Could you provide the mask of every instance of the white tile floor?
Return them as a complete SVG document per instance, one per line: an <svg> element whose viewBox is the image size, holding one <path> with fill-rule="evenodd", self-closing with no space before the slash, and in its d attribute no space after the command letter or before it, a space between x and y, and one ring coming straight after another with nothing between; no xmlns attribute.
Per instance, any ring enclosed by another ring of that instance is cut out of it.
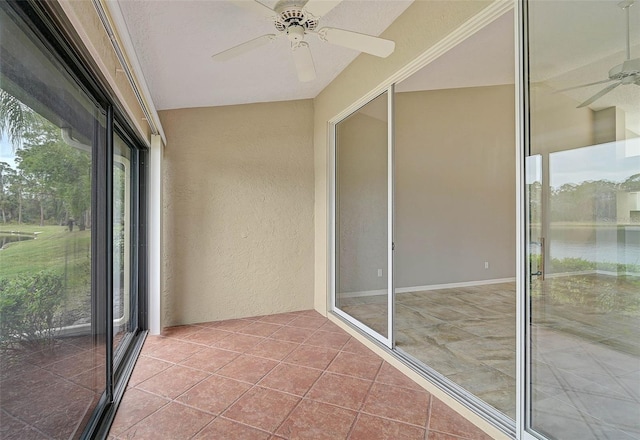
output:
<svg viewBox="0 0 640 440"><path fill-rule="evenodd" d="M539 285L532 303L534 322L532 327L533 425L551 438L588 440L607 439L617 440L640 439L640 292L638 279L595 276L582 276L551 280ZM491 285L396 294L396 343L399 348L442 374L512 418L515 414L515 283ZM378 331L386 332L386 297L343 298L341 308Z"/></svg>

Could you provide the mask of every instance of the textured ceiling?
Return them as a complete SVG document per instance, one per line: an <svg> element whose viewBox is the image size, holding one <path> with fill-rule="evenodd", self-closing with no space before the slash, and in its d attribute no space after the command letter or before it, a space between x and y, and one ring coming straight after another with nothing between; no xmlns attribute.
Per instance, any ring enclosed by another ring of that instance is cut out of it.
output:
<svg viewBox="0 0 640 440"><path fill-rule="evenodd" d="M196 1L186 0L120 0L119 4L155 105L159 109L213 106L313 98L333 80L360 52L325 43L312 35L307 37L315 63L318 78L304 84L298 81L288 42L285 37L231 61L222 63L211 61L211 55L264 34L277 33L271 22L230 2L221 0ZM330 26L378 36L411 4L411 0L345 0L320 20L319 27ZM273 8L276 0L262 0L265 5Z"/></svg>

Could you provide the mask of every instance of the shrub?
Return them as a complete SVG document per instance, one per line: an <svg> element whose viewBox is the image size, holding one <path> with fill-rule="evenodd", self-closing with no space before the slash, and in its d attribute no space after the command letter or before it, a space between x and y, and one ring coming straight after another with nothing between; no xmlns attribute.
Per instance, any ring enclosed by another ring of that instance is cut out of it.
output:
<svg viewBox="0 0 640 440"><path fill-rule="evenodd" d="M8 280L0 278L0 348L3 352L23 349L36 350L51 346L55 342L55 338L60 319L60 311L63 300L63 276L46 271L42 271L35 274L24 275Z"/></svg>

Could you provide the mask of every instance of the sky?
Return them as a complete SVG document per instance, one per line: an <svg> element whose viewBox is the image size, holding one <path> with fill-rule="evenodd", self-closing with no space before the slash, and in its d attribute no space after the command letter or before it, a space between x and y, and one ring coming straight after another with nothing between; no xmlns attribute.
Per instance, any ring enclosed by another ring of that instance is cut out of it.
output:
<svg viewBox="0 0 640 440"><path fill-rule="evenodd" d="M579 184L586 181L607 180L613 182L623 182L631 176L640 173L640 137L621 142L614 142L549 154L550 186L558 188L567 183Z"/></svg>
<svg viewBox="0 0 640 440"><path fill-rule="evenodd" d="M618 183L625 181L632 175L640 173L640 138L635 138L625 141L608 143L557 152L549 154L549 172L550 186L557 189L565 184L580 184L587 181L605 180ZM526 158L525 168L526 172L526 182L531 183L542 180L542 161L540 155L534 155Z"/></svg>
<svg viewBox="0 0 640 440"><path fill-rule="evenodd" d="M11 167L15 169L16 167L14 160L15 157L13 151L13 147L11 143L6 139L6 136L2 136L0 139L0 162L4 162L8 163Z"/></svg>

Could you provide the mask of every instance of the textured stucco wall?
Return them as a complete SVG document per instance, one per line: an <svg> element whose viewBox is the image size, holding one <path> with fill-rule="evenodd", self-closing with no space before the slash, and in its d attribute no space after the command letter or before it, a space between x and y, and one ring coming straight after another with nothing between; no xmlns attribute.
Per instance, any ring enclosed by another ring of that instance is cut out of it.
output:
<svg viewBox="0 0 640 440"><path fill-rule="evenodd" d="M163 323L167 326L313 308L313 106L310 100L300 101L161 111L160 116L168 141L164 155L163 188L164 192L163 259Z"/></svg>

